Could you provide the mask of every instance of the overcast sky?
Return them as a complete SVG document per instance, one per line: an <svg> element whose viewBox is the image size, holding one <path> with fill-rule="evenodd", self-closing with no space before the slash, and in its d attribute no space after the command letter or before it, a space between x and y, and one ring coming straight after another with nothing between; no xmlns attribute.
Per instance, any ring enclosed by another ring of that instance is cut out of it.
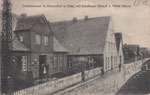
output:
<svg viewBox="0 0 150 95"><path fill-rule="evenodd" d="M134 44L138 44L144 47L150 47L150 7L146 6L136 6L138 7L133 6L130 8L86 8L44 8L22 7L22 4L27 5L45 5L49 4L53 5L62 4L64 5L71 4L75 5L80 4L88 4L92 5L97 4L105 5L120 4L124 4L133 5L135 1L136 0L12 0L13 4L13 8L12 11L17 14L23 13L27 13L27 15L32 15L39 14L43 13L49 21L53 22L58 21L66 20L70 20L74 17L76 17L79 19L83 19L86 14L89 18L95 17L106 16L112 16L112 19L114 24L115 32L121 32L123 33L123 37L124 43Z"/></svg>

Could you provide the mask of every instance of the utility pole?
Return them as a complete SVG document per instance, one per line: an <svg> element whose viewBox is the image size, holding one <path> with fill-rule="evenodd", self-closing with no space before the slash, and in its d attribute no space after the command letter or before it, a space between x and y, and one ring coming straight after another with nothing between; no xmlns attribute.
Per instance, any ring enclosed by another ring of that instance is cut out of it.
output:
<svg viewBox="0 0 150 95"><path fill-rule="evenodd" d="M2 60L1 69L2 67L1 72L2 70L1 74L2 72L2 93L6 93L6 95L14 95L12 94L13 90L13 69L12 54L12 20L11 5L11 0L3 0L3 7L2 22L2 36L1 51L1 55L2 57L1 62Z"/></svg>

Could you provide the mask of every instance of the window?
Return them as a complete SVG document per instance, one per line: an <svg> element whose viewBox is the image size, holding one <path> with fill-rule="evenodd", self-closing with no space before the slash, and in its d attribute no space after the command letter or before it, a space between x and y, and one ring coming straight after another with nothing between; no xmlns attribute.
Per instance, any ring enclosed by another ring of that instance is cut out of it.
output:
<svg viewBox="0 0 150 95"><path fill-rule="evenodd" d="M73 63L73 59L69 58L68 68L72 68Z"/></svg>
<svg viewBox="0 0 150 95"><path fill-rule="evenodd" d="M110 63L109 65L110 61L108 56L108 66L106 67L110 68L109 67Z"/></svg>
<svg viewBox="0 0 150 95"><path fill-rule="evenodd" d="M22 56L22 71L27 71L27 56Z"/></svg>
<svg viewBox="0 0 150 95"><path fill-rule="evenodd" d="M54 65L52 66L57 67L58 62L58 58L56 54L55 53L54 57L53 61L54 59L53 64Z"/></svg>
<svg viewBox="0 0 150 95"><path fill-rule="evenodd" d="M107 68L107 61L108 61L106 56L106 64L105 62L106 66L106 70Z"/></svg>
<svg viewBox="0 0 150 95"><path fill-rule="evenodd" d="M60 53L58 62L59 66L62 66L63 64L63 55L61 54Z"/></svg>
<svg viewBox="0 0 150 95"><path fill-rule="evenodd" d="M93 67L94 59L95 58L88 58L89 69L90 68L92 68Z"/></svg>
<svg viewBox="0 0 150 95"><path fill-rule="evenodd" d="M44 45L47 46L48 44L48 36L44 36Z"/></svg>
<svg viewBox="0 0 150 95"><path fill-rule="evenodd" d="M19 39L22 43L23 41L23 36L19 36Z"/></svg>
<svg viewBox="0 0 150 95"><path fill-rule="evenodd" d="M36 44L39 45L41 44L41 35L36 35Z"/></svg>

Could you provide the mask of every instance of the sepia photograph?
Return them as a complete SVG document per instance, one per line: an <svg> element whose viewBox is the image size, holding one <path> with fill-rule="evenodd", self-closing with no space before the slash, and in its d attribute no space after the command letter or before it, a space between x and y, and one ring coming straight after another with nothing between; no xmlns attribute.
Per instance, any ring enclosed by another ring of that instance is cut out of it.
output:
<svg viewBox="0 0 150 95"><path fill-rule="evenodd" d="M150 95L150 0L1 0L0 3L0 72L0 95Z"/></svg>

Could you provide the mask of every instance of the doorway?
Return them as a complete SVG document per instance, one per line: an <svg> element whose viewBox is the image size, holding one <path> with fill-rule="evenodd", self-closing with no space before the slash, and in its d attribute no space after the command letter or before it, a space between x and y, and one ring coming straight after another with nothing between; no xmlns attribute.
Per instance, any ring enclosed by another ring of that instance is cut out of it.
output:
<svg viewBox="0 0 150 95"><path fill-rule="evenodd" d="M39 55L39 79L45 78L46 77L46 73L48 72L45 71L46 69L47 55Z"/></svg>

